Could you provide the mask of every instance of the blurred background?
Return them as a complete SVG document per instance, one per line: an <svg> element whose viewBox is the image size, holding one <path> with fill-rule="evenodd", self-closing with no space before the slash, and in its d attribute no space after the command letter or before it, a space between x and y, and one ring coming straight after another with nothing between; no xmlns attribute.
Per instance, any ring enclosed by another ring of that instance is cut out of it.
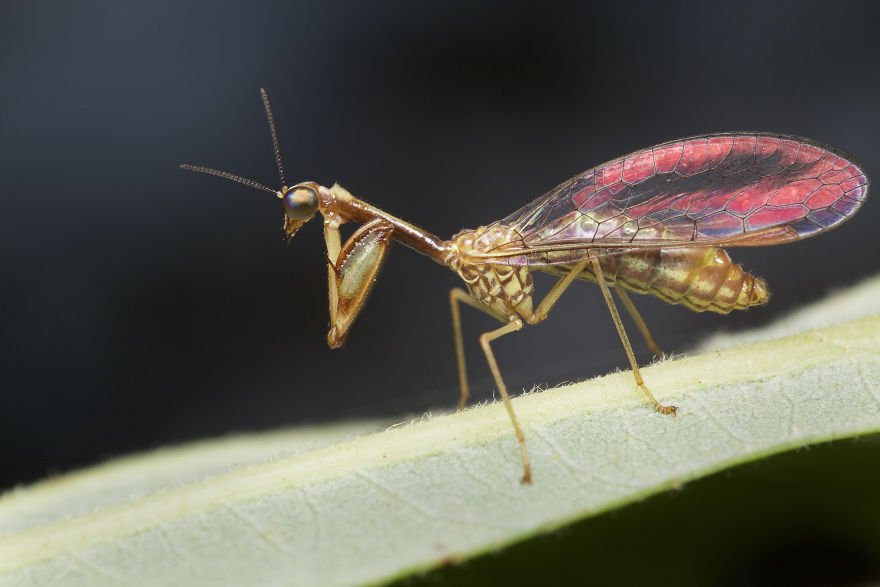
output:
<svg viewBox="0 0 880 587"><path fill-rule="evenodd" d="M120 2L89 0L73 3L7 0L0 5L0 191L2 202L0 294L0 489L137 450L224 433L363 417L394 417L454 406L458 394L447 295L459 278L402 246L394 246L370 300L343 349L331 352L325 342L328 318L321 224L309 223L287 246L281 237L281 207L269 194L177 169L182 161L213 166L275 186L278 180L258 88L270 90L289 179L341 183L358 196L443 237L500 218L576 173L622 154L670 139L712 131L759 130L806 135L852 153L872 172L880 168L879 7L873 2L630 3L426 2ZM791 246L735 251L733 257L768 281L775 296L767 308L725 317L698 314L651 299L636 300L662 346L682 352L706 333L757 326L876 272L878 204L871 202L840 230ZM545 323L495 343L500 364L512 390L594 376L625 365L625 357L596 286L575 284ZM465 308L464 321L474 400L489 399L493 386L475 339L493 320ZM636 349L643 362L651 358L640 340ZM538 277L540 292L552 281Z"/></svg>

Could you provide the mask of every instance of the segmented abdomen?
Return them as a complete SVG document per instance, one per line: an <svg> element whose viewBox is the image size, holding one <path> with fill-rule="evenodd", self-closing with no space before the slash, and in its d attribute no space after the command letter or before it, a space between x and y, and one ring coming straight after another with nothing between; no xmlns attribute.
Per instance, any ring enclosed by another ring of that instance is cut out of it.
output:
<svg viewBox="0 0 880 587"><path fill-rule="evenodd" d="M711 247L656 249L618 255L607 255L600 258L600 265L606 280L611 286L621 286L628 290L657 297L669 303L683 305L695 311L709 311L725 314L733 310L744 309L765 303L769 300L769 292L763 280L748 273L739 265L733 262L725 250ZM540 269L558 275L565 274L569 268L565 266L548 266ZM589 264L579 278L592 281L597 281Z"/></svg>

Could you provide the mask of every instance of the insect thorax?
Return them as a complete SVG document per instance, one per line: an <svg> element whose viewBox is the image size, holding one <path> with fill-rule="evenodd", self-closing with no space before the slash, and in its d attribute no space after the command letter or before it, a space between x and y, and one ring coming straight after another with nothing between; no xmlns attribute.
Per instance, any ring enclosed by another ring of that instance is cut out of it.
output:
<svg viewBox="0 0 880 587"><path fill-rule="evenodd" d="M492 250L494 243L511 243L510 228L498 225L459 232L451 239L452 245L448 264L466 283L471 296L488 306L497 313L509 319L521 318L527 321L533 316L532 297L534 287L530 269L526 266L515 266L483 263L472 259L468 253Z"/></svg>

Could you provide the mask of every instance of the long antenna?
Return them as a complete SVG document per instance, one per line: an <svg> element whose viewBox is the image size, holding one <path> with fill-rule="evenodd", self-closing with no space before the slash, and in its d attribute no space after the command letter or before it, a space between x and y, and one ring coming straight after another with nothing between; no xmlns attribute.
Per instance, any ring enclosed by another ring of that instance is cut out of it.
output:
<svg viewBox="0 0 880 587"><path fill-rule="evenodd" d="M244 185L262 190L277 195L277 191L270 188L256 181L238 176L227 172L206 167L187 164L180 164L179 167L186 170L212 175L233 181Z"/></svg>
<svg viewBox="0 0 880 587"><path fill-rule="evenodd" d="M277 166L282 186L287 186L282 160L280 146L273 114L268 95L265 89L261 87L260 91L270 128L274 151Z"/></svg>

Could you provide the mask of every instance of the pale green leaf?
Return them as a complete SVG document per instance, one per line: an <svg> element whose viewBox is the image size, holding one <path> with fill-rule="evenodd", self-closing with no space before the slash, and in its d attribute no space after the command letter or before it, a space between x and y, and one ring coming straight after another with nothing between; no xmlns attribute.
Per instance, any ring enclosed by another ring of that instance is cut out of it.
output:
<svg viewBox="0 0 880 587"><path fill-rule="evenodd" d="M755 336L769 340L715 350L645 368L644 376L659 399L679 405L678 417L656 415L633 388L631 374L620 373L515 399L515 404L527 436L534 467L535 485L521 486L517 448L503 406L492 404L331 444L335 439L378 427L370 424L227 439L162 450L52 480L0 497L0 585L347 585L375 583L479 554L656 493L732 465L810 443L880 431L880 280L876 279ZM841 323L834 318L845 315L854 319ZM804 323L819 328L801 332Z"/></svg>

